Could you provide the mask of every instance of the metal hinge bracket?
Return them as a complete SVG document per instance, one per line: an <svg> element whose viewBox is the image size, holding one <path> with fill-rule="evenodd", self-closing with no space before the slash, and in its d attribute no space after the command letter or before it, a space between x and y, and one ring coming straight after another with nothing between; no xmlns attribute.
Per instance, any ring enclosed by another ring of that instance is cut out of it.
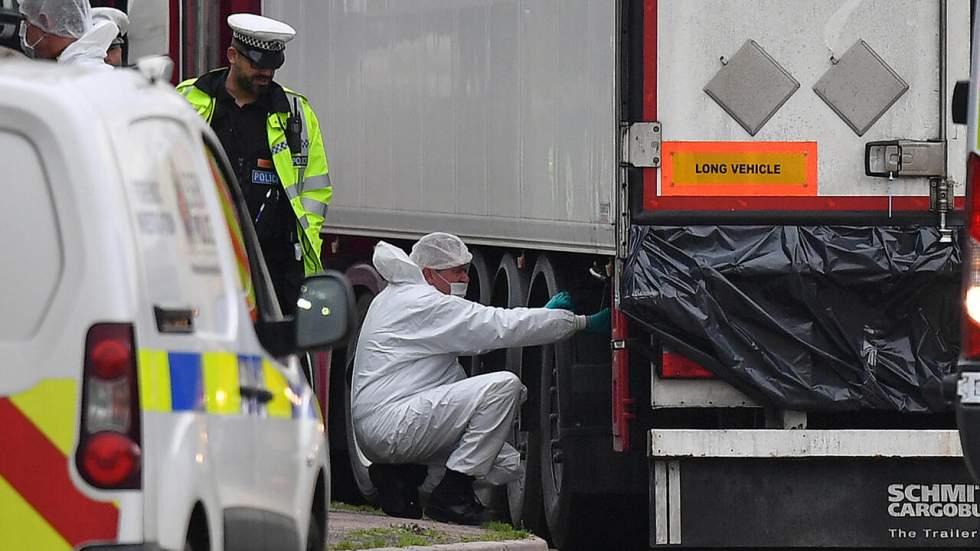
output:
<svg viewBox="0 0 980 551"><path fill-rule="evenodd" d="M962 372L957 382L957 393L960 399L960 403L965 404L980 404L980 372Z"/></svg>
<svg viewBox="0 0 980 551"><path fill-rule="evenodd" d="M646 122L622 123L621 128L621 160L623 164L641 168L659 168L661 163L661 147L662 127L658 121Z"/></svg>
<svg viewBox="0 0 980 551"><path fill-rule="evenodd" d="M946 176L946 141L893 140L889 141L867 142L866 147L865 162L866 176L872 176L890 178L901 177L919 177L942 178Z"/></svg>

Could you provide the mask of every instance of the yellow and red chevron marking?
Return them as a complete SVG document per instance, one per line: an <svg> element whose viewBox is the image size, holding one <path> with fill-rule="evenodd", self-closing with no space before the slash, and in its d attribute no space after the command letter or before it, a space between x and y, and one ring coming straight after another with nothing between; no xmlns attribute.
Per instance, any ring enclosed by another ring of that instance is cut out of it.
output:
<svg viewBox="0 0 980 551"><path fill-rule="evenodd" d="M113 503L95 501L82 494L70 479L69 462L77 424L77 383L69 379L44 381L26 392L9 397L0 397L0 439L3 443L0 461L0 549L68 549L88 541L114 541L117 536L119 512Z"/></svg>

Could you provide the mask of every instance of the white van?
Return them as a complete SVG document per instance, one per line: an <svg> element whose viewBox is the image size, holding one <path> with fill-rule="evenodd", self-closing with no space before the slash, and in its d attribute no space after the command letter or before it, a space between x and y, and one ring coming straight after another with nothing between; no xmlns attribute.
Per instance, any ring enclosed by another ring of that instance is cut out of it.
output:
<svg viewBox="0 0 980 551"><path fill-rule="evenodd" d="M295 321L280 314L245 206L215 136L159 72L130 70L90 73L42 62L0 61L0 170L4 183L0 238L0 550L43 549L324 549L329 484L328 454L320 408L292 352L325 347L344 338L350 330L351 287L342 276L327 274L307 279Z"/></svg>

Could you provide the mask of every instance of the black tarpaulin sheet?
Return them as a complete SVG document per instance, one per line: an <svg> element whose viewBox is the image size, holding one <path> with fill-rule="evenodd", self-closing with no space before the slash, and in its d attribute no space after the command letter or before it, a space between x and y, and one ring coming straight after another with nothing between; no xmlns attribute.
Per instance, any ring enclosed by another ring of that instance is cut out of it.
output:
<svg viewBox="0 0 980 551"><path fill-rule="evenodd" d="M848 410L867 408L918 412L946 410L941 394L941 377L954 371L959 350L960 284L960 253L956 233L953 243L939 243L939 231L934 227L722 226L660 227L633 226L630 235L630 255L624 270L621 306L626 314L645 325L668 346L700 362L718 376L763 403L794 410Z"/></svg>

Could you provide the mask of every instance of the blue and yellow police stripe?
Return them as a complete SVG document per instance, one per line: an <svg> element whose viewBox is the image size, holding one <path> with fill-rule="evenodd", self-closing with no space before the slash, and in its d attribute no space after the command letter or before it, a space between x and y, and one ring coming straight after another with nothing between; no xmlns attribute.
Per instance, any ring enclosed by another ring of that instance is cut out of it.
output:
<svg viewBox="0 0 980 551"><path fill-rule="evenodd" d="M141 406L146 412L177 412L192 411L220 415L233 415L265 412L270 418L318 417L315 401L311 401L307 411L302 411L301 390L290 387L287 379L271 362L260 356L242 355L226 352L182 352L148 349L140 349L138 362ZM273 398L263 405L246 396L242 396L242 387L268 390Z"/></svg>

